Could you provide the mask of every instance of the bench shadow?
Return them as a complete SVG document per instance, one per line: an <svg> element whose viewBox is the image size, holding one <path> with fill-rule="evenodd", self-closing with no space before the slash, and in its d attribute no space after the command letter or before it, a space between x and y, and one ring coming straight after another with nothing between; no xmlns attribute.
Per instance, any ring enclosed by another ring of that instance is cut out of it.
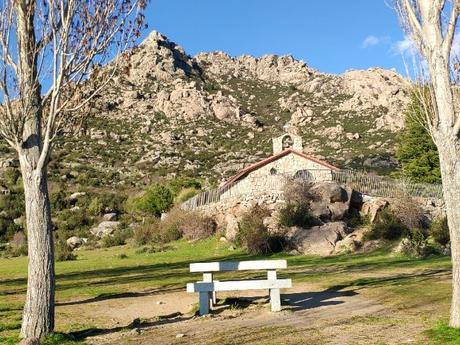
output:
<svg viewBox="0 0 460 345"><path fill-rule="evenodd" d="M312 309L325 306L339 305L345 303L346 301L340 298L352 297L358 294L355 290L344 290L331 288L317 292L302 292L281 294L282 305L292 311L296 311ZM246 309L252 306L258 306L270 303L270 299L268 295L267 296L247 297L228 297L224 299L218 299L218 304L211 309L211 314L219 314L229 309L242 310Z"/></svg>
<svg viewBox="0 0 460 345"><path fill-rule="evenodd" d="M294 311L311 309L326 306L336 305L345 303L345 301L338 298L349 297L357 295L358 293L352 290L346 290L344 291L336 289L325 289L327 290L316 292L310 292L290 293L281 295L282 304L290 307L289 309Z"/></svg>

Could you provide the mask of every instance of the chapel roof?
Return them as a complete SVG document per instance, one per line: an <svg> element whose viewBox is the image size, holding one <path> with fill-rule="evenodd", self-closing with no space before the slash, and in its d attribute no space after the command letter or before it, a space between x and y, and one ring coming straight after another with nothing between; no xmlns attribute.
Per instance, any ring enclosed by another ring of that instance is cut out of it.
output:
<svg viewBox="0 0 460 345"><path fill-rule="evenodd" d="M302 152L289 148L260 161L250 165L242 169L236 174L227 181L224 185L225 186L238 180L244 177L251 172L256 170L260 168L265 165L277 160L289 154L294 154L299 156L305 159L316 163L323 166L328 169L336 171L340 169L326 162L308 155Z"/></svg>

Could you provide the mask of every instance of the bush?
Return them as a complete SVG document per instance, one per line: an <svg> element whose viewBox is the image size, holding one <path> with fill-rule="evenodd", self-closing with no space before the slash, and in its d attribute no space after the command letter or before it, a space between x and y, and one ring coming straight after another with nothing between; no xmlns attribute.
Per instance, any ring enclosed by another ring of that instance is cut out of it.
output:
<svg viewBox="0 0 460 345"><path fill-rule="evenodd" d="M371 226L370 231L365 234L365 239L370 240L379 240L377 239L394 240L400 238L408 231L408 228L401 222L399 218L395 216L393 212L387 209L385 209L380 213L378 218L375 223Z"/></svg>
<svg viewBox="0 0 460 345"><path fill-rule="evenodd" d="M400 251L409 256L418 257L425 257L431 253L431 249L428 244L427 239L427 234L425 230L419 229L414 229L406 232L404 237L400 244Z"/></svg>
<svg viewBox="0 0 460 345"><path fill-rule="evenodd" d="M269 211L261 206L255 206L246 213L242 218L239 224L239 231L236 237L236 244L241 247L245 248L249 253L254 255L267 254L277 251L281 251L283 248L282 238L278 236L271 236L268 231L267 227L263 224L263 219L269 215Z"/></svg>
<svg viewBox="0 0 460 345"><path fill-rule="evenodd" d="M309 205L305 204L286 203L284 207L280 209L279 217L279 221L280 225L289 227L296 226L304 228L308 228L316 224L317 220L311 215Z"/></svg>
<svg viewBox="0 0 460 345"><path fill-rule="evenodd" d="M441 217L433 221L433 222L429 230L429 234L432 236L434 241L439 244L443 246L447 245L450 241L450 237L448 224L447 221L447 217Z"/></svg>
<svg viewBox="0 0 460 345"><path fill-rule="evenodd" d="M9 251L12 256L26 256L28 253L27 239L25 233L21 231L15 233L11 241L10 242L10 247Z"/></svg>
<svg viewBox="0 0 460 345"><path fill-rule="evenodd" d="M184 211L179 208L173 208L168 214L165 219L160 222L158 231L154 237L154 242L161 243L167 243L176 240L181 239L182 235L181 227L188 222L188 212Z"/></svg>
<svg viewBox="0 0 460 345"><path fill-rule="evenodd" d="M126 207L132 211L144 212L149 213L156 216L160 216L162 212L167 211L173 204L173 195L171 191L167 188L161 185L152 185L141 197L135 198L130 198L127 202Z"/></svg>
<svg viewBox="0 0 460 345"><path fill-rule="evenodd" d="M94 224L94 219L88 216L85 210L79 209L81 210L65 210L58 215L57 219L56 224L59 230L65 232L69 235L76 235L80 232L85 232L88 228Z"/></svg>
<svg viewBox="0 0 460 345"><path fill-rule="evenodd" d="M129 230L123 229L118 229L111 235L106 236L101 239L101 241L102 247L106 248L110 247L123 245L126 244L126 240L130 237L131 234Z"/></svg>
<svg viewBox="0 0 460 345"><path fill-rule="evenodd" d="M57 240L55 246L55 257L56 261L69 261L76 260L77 256L73 253L73 251L67 244L65 240Z"/></svg>
<svg viewBox="0 0 460 345"><path fill-rule="evenodd" d="M284 199L287 204L306 205L310 205L311 201L316 201L319 197L311 191L312 183L307 181L293 178L294 179L286 183L283 193Z"/></svg>
<svg viewBox="0 0 460 345"><path fill-rule="evenodd" d="M184 176L180 176L173 179L168 183L168 187L174 195L178 195L183 189L187 189L200 190L201 188L201 183L197 180L193 178Z"/></svg>
<svg viewBox="0 0 460 345"><path fill-rule="evenodd" d="M21 176L21 172L16 168L7 168L4 173L4 179L8 188L10 189L16 186L18 183Z"/></svg>
<svg viewBox="0 0 460 345"><path fill-rule="evenodd" d="M63 190L59 190L58 192L51 193L50 197L50 201L51 205L53 211L60 211L68 207L68 202L66 199L66 194Z"/></svg>
<svg viewBox="0 0 460 345"><path fill-rule="evenodd" d="M293 179L290 183L286 184L283 195L286 203L284 207L280 209L279 220L280 225L287 226L287 227L298 226L304 228L309 228L312 226L317 224L317 220L311 215L310 209L310 205L312 201L316 200L317 196L311 192L311 183L297 179Z"/></svg>
<svg viewBox="0 0 460 345"><path fill-rule="evenodd" d="M102 213L104 209L104 205L103 204L99 199L98 197L94 197L91 201L88 207L88 212L94 216L100 216Z"/></svg>
<svg viewBox="0 0 460 345"><path fill-rule="evenodd" d="M182 203L196 195L200 192L199 190L192 187L188 188L186 188L180 191L175 198L174 202L177 205Z"/></svg>
<svg viewBox="0 0 460 345"><path fill-rule="evenodd" d="M411 229L417 229L427 228L427 221L423 210L419 204L415 202L413 198L406 196L402 195L394 200L391 205L392 212L406 228Z"/></svg>
<svg viewBox="0 0 460 345"><path fill-rule="evenodd" d="M187 219L187 221L179 225L179 229L182 235L185 239L194 241L208 238L214 234L216 230L217 224L212 218L200 215L196 212L189 212L188 216L182 219Z"/></svg>
<svg viewBox="0 0 460 345"><path fill-rule="evenodd" d="M154 239L159 230L159 220L156 218L150 218L144 221L144 223L136 227L133 231L133 239L136 245L141 246L153 242Z"/></svg>

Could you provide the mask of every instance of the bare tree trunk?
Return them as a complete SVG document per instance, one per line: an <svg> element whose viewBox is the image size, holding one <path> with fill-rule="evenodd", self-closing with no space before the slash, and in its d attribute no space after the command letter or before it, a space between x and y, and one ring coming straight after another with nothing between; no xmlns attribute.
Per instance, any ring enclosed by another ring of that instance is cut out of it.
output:
<svg viewBox="0 0 460 345"><path fill-rule="evenodd" d="M26 212L28 239L28 282L26 302L24 307L21 336L25 338L38 338L50 334L54 328L54 301L55 287L52 227L48 191L46 171L30 171L23 156L21 162L22 174L24 181L24 185Z"/></svg>
<svg viewBox="0 0 460 345"><path fill-rule="evenodd" d="M455 327L460 327L460 140L456 139L454 143L444 143L438 147L439 151L443 188L444 198L445 202L451 241L452 269L452 284L453 288L452 297L450 322L450 326Z"/></svg>
<svg viewBox="0 0 460 345"><path fill-rule="evenodd" d="M42 122L42 110L40 87L37 76L37 55L34 25L34 17L36 0L18 0L14 3L17 16L17 37L19 52L19 81L21 96L21 107L24 117L24 124L22 130L22 139L18 151L24 187L28 246L28 283L26 301L23 314L21 333L22 338L39 338L49 335L54 329L54 297L55 293L54 254L49 196L48 192L46 164L40 166L39 162L43 147L41 130Z"/></svg>

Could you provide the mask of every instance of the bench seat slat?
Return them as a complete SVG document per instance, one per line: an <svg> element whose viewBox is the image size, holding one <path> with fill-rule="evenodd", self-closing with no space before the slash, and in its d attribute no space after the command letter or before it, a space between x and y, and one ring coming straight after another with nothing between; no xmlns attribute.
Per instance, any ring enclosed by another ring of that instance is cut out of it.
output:
<svg viewBox="0 0 460 345"><path fill-rule="evenodd" d="M230 281L199 282L195 283L187 283L187 292L231 291L252 290L264 289L285 288L292 288L292 283L291 279L279 279L275 280L252 280Z"/></svg>
<svg viewBox="0 0 460 345"><path fill-rule="evenodd" d="M262 270L283 269L287 268L287 260L253 260L251 261L226 261L218 262L196 263L190 263L190 272L215 272L230 271L253 270Z"/></svg>

